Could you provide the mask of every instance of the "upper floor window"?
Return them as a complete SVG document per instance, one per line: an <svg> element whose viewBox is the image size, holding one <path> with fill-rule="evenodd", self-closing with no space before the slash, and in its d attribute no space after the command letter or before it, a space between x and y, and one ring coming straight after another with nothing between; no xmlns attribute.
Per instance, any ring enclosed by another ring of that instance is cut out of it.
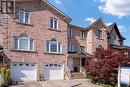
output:
<svg viewBox="0 0 130 87"><path fill-rule="evenodd" d="M13 3L14 5L13 1L0 1L1 3L0 7L1 9L1 13L6 14L14 13L13 12Z"/></svg>
<svg viewBox="0 0 130 87"><path fill-rule="evenodd" d="M68 51L70 52L74 52L74 46L72 44L68 44Z"/></svg>
<svg viewBox="0 0 130 87"><path fill-rule="evenodd" d="M55 18L51 18L50 21L50 28L53 29L58 29L58 20Z"/></svg>
<svg viewBox="0 0 130 87"><path fill-rule="evenodd" d="M2 23L4 19L4 18L3 14L0 14L0 23Z"/></svg>
<svg viewBox="0 0 130 87"><path fill-rule="evenodd" d="M62 53L62 47L61 42L59 42L55 39L51 39L53 40L47 41L46 46L46 51L50 53Z"/></svg>
<svg viewBox="0 0 130 87"><path fill-rule="evenodd" d="M113 45L117 44L116 43L116 39L113 35L110 40L110 44Z"/></svg>
<svg viewBox="0 0 130 87"><path fill-rule="evenodd" d="M21 36L19 37L15 37L13 38L14 42L13 46L14 44L14 49L19 50L32 51L34 51L34 39L30 38L29 38L26 36Z"/></svg>
<svg viewBox="0 0 130 87"><path fill-rule="evenodd" d="M85 31L80 31L80 37L84 39L85 37Z"/></svg>
<svg viewBox="0 0 130 87"><path fill-rule="evenodd" d="M80 52L85 51L85 46L80 46L80 51L82 51Z"/></svg>
<svg viewBox="0 0 130 87"><path fill-rule="evenodd" d="M21 11L20 9L19 14L19 22L29 24L30 22L30 13L26 11Z"/></svg>
<svg viewBox="0 0 130 87"><path fill-rule="evenodd" d="M102 30L97 30L96 35L97 37L101 39L102 37Z"/></svg>
<svg viewBox="0 0 130 87"><path fill-rule="evenodd" d="M67 32L68 37L72 37L73 34L71 33L73 32L72 29L68 29Z"/></svg>

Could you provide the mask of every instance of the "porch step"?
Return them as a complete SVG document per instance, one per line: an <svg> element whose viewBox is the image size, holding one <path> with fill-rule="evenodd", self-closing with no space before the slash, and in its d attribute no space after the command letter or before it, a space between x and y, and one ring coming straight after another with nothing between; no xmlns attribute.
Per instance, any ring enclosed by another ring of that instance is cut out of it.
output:
<svg viewBox="0 0 130 87"><path fill-rule="evenodd" d="M85 77L82 73L78 72L73 72L75 73L71 73L71 79L85 79Z"/></svg>

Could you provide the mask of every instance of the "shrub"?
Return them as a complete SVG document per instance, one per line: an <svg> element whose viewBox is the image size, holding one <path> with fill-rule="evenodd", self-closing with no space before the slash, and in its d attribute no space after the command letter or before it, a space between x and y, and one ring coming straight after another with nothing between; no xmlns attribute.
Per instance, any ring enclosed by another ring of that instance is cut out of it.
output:
<svg viewBox="0 0 130 87"><path fill-rule="evenodd" d="M117 70L114 70L120 66L127 65L129 57L126 54L125 56L125 52L127 52L130 50L124 51L126 50L122 51L119 51L110 49L106 50L102 49L98 49L94 54L94 55L90 61L89 62L88 66L86 68L87 72L89 72L91 76L92 82L95 83L104 84L108 84L112 86L115 86L117 83L117 74L118 74Z"/></svg>
<svg viewBox="0 0 130 87"><path fill-rule="evenodd" d="M0 68L0 73L2 74L3 80L2 82L5 83L3 84L7 86L10 82L10 70L8 68L4 67L5 68Z"/></svg>

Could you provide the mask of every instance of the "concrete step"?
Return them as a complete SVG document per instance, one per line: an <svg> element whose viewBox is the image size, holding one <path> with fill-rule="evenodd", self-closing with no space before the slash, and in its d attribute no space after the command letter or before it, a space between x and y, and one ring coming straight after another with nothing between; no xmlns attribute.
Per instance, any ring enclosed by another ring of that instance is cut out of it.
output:
<svg viewBox="0 0 130 87"><path fill-rule="evenodd" d="M71 79L85 79L85 77L82 73L78 72L73 72L75 73L71 73Z"/></svg>

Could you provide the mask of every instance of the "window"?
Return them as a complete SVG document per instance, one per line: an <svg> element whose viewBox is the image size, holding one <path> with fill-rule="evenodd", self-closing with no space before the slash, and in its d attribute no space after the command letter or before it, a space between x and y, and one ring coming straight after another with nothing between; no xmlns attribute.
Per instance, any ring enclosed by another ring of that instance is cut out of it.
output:
<svg viewBox="0 0 130 87"><path fill-rule="evenodd" d="M52 41L47 41L46 47L46 51L50 53L61 53L62 52L62 48L61 43L54 39L50 40Z"/></svg>
<svg viewBox="0 0 130 87"><path fill-rule="evenodd" d="M29 24L30 22L30 13L25 11L21 11L20 9L19 14L19 22Z"/></svg>
<svg viewBox="0 0 130 87"><path fill-rule="evenodd" d="M15 4L11 1L1 1L1 6L0 4L1 8L0 6L1 10L1 13L6 14L14 13L13 12L13 4Z"/></svg>
<svg viewBox="0 0 130 87"><path fill-rule="evenodd" d="M68 44L68 51L70 52L74 52L74 46L72 44Z"/></svg>
<svg viewBox="0 0 130 87"><path fill-rule="evenodd" d="M113 45L117 44L116 43L116 39L113 35L110 40L110 44Z"/></svg>
<svg viewBox="0 0 130 87"><path fill-rule="evenodd" d="M0 23L2 23L4 18L4 17L1 13L0 15Z"/></svg>
<svg viewBox="0 0 130 87"><path fill-rule="evenodd" d="M14 49L19 50L32 51L34 51L34 40L30 38L26 37L14 37Z"/></svg>
<svg viewBox="0 0 130 87"><path fill-rule="evenodd" d="M67 32L68 37L72 37L73 34L71 33L73 32L72 29L68 29Z"/></svg>
<svg viewBox="0 0 130 87"><path fill-rule="evenodd" d="M85 51L85 46L80 46L80 51L82 51L80 52Z"/></svg>
<svg viewBox="0 0 130 87"><path fill-rule="evenodd" d="M58 29L58 20L54 18L51 18L50 21L50 28L53 29Z"/></svg>
<svg viewBox="0 0 130 87"><path fill-rule="evenodd" d="M102 37L102 30L97 30L96 36L101 39Z"/></svg>
<svg viewBox="0 0 130 87"><path fill-rule="evenodd" d="M102 45L98 45L95 49L95 51L96 51L103 48Z"/></svg>
<svg viewBox="0 0 130 87"><path fill-rule="evenodd" d="M100 45L99 44L97 48L101 49L103 47Z"/></svg>
<svg viewBox="0 0 130 87"><path fill-rule="evenodd" d="M80 31L80 37L84 39L85 37L85 32L84 31Z"/></svg>

